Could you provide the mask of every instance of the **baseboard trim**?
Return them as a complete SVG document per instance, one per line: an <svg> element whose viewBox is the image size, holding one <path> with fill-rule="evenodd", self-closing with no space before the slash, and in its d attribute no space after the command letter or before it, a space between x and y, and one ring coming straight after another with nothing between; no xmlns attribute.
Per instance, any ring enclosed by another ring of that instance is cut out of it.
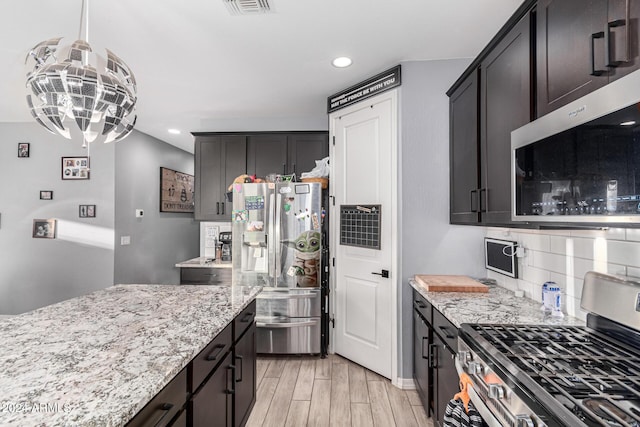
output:
<svg viewBox="0 0 640 427"><path fill-rule="evenodd" d="M415 390L416 388L415 383L413 378L402 378L398 377L397 382L395 385L397 387L404 390Z"/></svg>

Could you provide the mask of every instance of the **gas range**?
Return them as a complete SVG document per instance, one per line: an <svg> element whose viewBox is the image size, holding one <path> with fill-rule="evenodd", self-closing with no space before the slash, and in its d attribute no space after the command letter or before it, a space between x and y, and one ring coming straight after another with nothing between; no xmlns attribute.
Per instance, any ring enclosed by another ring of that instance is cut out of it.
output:
<svg viewBox="0 0 640 427"><path fill-rule="evenodd" d="M458 369L470 375L474 384L475 399L485 412L483 416L489 424L507 426L640 426L640 335L638 331L640 312L635 310L640 298L640 283L590 272L585 279L583 291L582 306L590 311L586 326L518 325L462 325L459 336ZM610 298L598 298L584 293L615 292L621 286L625 298L620 299L616 309L612 311ZM628 324L619 323L624 319Z"/></svg>

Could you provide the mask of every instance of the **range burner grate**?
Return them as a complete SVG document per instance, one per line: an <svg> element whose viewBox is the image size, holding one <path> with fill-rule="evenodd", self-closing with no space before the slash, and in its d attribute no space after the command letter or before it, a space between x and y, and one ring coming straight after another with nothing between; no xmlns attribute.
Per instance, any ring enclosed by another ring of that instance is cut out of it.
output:
<svg viewBox="0 0 640 427"><path fill-rule="evenodd" d="M473 329L520 370L525 373L588 426L640 426L640 355L634 348L612 340L605 335L583 327L567 326L478 325L473 325Z"/></svg>

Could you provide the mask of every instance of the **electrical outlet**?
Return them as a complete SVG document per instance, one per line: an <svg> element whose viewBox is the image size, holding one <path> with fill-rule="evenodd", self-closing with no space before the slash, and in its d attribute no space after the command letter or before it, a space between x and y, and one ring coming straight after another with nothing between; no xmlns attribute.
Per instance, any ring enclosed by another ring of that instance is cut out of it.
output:
<svg viewBox="0 0 640 427"><path fill-rule="evenodd" d="M136 209L135 214L136 218L142 218L144 216L144 212L143 209Z"/></svg>
<svg viewBox="0 0 640 427"><path fill-rule="evenodd" d="M521 258L525 256L525 248L519 245L518 245L516 249L516 256L517 258Z"/></svg>
<svg viewBox="0 0 640 427"><path fill-rule="evenodd" d="M121 245L130 245L131 239L131 237L129 236L121 236Z"/></svg>

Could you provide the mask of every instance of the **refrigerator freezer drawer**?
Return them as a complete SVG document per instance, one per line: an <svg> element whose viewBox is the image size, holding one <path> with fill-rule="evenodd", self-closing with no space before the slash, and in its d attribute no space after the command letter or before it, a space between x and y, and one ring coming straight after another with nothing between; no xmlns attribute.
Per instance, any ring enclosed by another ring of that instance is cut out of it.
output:
<svg viewBox="0 0 640 427"><path fill-rule="evenodd" d="M320 337L321 331L320 318L286 319L279 320L266 318L262 319L256 319L257 345L257 353L290 354L315 354L320 353Z"/></svg>
<svg viewBox="0 0 640 427"><path fill-rule="evenodd" d="M257 297L257 316L264 317L319 317L321 314L321 290L313 289L315 290L295 291L262 291Z"/></svg>

